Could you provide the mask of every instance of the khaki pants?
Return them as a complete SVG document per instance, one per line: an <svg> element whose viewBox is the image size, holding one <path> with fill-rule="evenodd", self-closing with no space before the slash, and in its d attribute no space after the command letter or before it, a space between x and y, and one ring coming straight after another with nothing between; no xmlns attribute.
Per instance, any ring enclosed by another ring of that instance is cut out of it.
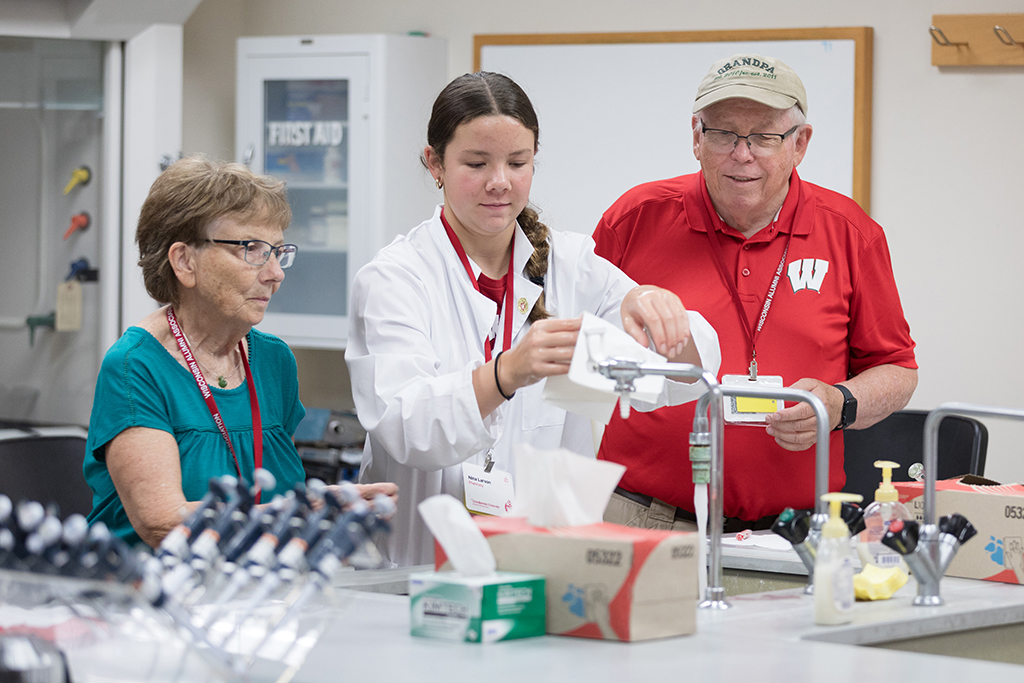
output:
<svg viewBox="0 0 1024 683"><path fill-rule="evenodd" d="M650 508L613 492L604 515L604 521L626 526L653 529L684 531L697 531L696 523L686 520L675 520L675 507L655 498Z"/></svg>

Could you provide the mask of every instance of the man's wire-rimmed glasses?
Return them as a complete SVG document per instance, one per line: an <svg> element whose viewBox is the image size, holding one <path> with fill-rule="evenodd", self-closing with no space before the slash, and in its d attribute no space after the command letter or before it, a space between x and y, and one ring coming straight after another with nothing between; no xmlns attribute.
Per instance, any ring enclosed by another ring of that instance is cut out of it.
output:
<svg viewBox="0 0 1024 683"><path fill-rule="evenodd" d="M298 247L294 244L286 244L274 246L264 240L234 240L208 239L207 242L240 246L244 247L243 255L245 261L251 265L262 266L269 260L271 253L275 255L281 268L286 269L293 264Z"/></svg>
<svg viewBox="0 0 1024 683"><path fill-rule="evenodd" d="M701 125L705 140L711 150L720 153L730 153L734 150L740 139L746 140L748 148L754 156L771 156L779 152L783 147L785 139L799 129L802 124L797 124L783 134L769 133L753 133L743 136L731 131L720 129L708 128L702 120Z"/></svg>

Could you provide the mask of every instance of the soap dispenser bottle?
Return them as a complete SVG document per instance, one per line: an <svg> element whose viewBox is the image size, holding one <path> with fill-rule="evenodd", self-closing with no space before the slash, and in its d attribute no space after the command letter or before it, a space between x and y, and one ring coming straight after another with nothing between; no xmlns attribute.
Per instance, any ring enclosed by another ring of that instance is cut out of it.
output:
<svg viewBox="0 0 1024 683"><path fill-rule="evenodd" d="M864 518L865 529L859 534L858 553L863 568L872 565L882 569L887 569L898 566L904 573L910 573L907 564L898 553L881 543L881 539L889 528L891 522L897 519L908 521L914 520L912 514L898 499L898 492L891 482L892 470L901 466L897 463L890 461L878 460L873 465L882 470L882 481L874 495L874 501L865 509Z"/></svg>
<svg viewBox="0 0 1024 683"><path fill-rule="evenodd" d="M828 493L821 496L830 506L830 517L822 528L814 569L814 622L820 625L834 625L848 623L852 618L852 609L854 601L853 564L851 555L849 530L841 515L841 503L846 502L860 502L863 498L860 494L842 493Z"/></svg>

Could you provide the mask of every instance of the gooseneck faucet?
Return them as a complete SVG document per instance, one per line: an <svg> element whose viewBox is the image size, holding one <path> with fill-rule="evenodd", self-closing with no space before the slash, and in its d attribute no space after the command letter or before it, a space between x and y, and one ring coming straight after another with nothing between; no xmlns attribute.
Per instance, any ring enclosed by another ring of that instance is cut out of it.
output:
<svg viewBox="0 0 1024 683"><path fill-rule="evenodd" d="M821 497L828 492L830 460L829 450L831 429L827 410L821 399L809 391L790 388L772 388L760 386L730 385L721 385L721 391L724 396L735 397L745 396L802 402L810 405L816 416L815 489L815 501L814 512L810 520L810 529L802 547L811 550L816 550L822 527L829 517L828 507ZM805 589L806 594L813 594L814 552L801 552L798 548L798 554L808 571L808 583ZM724 433L724 420L716 427ZM718 549L713 548L713 552L721 553L720 542Z"/></svg>
<svg viewBox="0 0 1024 683"><path fill-rule="evenodd" d="M721 386L714 375L695 365L683 363L643 363L630 359L611 357L597 362L591 354L588 368L616 381L615 391L620 395L620 413L624 419L628 418L630 407L630 396L634 390L633 382L641 376L658 375L670 378L694 378L703 383L709 390L700 397L694 420L694 430L690 440L692 444L699 442L702 447L709 444L711 453L709 498L711 537L711 574L706 591L706 599L699 607L706 608L729 609L722 583L721 560L721 530L723 519L722 492L722 460L724 431L723 424ZM712 426L708 435L708 415Z"/></svg>
<svg viewBox="0 0 1024 683"><path fill-rule="evenodd" d="M912 604L920 606L938 606L944 604L940 591L940 581L960 546L976 533L968 521L958 514L945 517L936 525L936 479L939 425L944 418L951 415L1004 417L1024 421L1024 410L993 407L961 403L943 403L929 413L925 420L923 436L923 455L925 475L923 519L915 539L905 534L895 535L889 533L882 541L903 554L918 583L918 592ZM909 528L913 530L912 523L906 523Z"/></svg>
<svg viewBox="0 0 1024 683"><path fill-rule="evenodd" d="M710 537L710 573L705 599L698 607L705 609L728 609L723 582L721 551L721 540L724 517L723 507L724 431L723 396L749 396L809 402L817 418L817 443L815 489L816 511L812 525L816 539L827 517L827 510L819 497L828 491L829 453L829 425L827 411L822 401L810 392L793 389L721 385L713 375L694 365L682 363L641 363L634 360L613 357L598 361L590 357L589 368L616 382L615 390L620 396L620 410L624 419L629 415L629 396L634 391L633 382L643 375L658 375L671 378L696 378L709 389L698 401L690 443L698 448L710 445L709 529ZM809 572L813 580L813 565Z"/></svg>

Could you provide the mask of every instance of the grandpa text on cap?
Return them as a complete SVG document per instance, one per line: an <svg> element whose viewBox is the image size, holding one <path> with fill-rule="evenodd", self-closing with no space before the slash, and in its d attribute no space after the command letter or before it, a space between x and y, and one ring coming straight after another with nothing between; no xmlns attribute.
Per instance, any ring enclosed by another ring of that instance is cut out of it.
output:
<svg viewBox="0 0 1024 683"><path fill-rule="evenodd" d="M776 109L787 109L796 104L806 116L807 110L807 97L803 83L794 71L779 59L752 54L737 54L714 64L699 86L693 109L694 114L714 103L731 98L750 99Z"/></svg>

